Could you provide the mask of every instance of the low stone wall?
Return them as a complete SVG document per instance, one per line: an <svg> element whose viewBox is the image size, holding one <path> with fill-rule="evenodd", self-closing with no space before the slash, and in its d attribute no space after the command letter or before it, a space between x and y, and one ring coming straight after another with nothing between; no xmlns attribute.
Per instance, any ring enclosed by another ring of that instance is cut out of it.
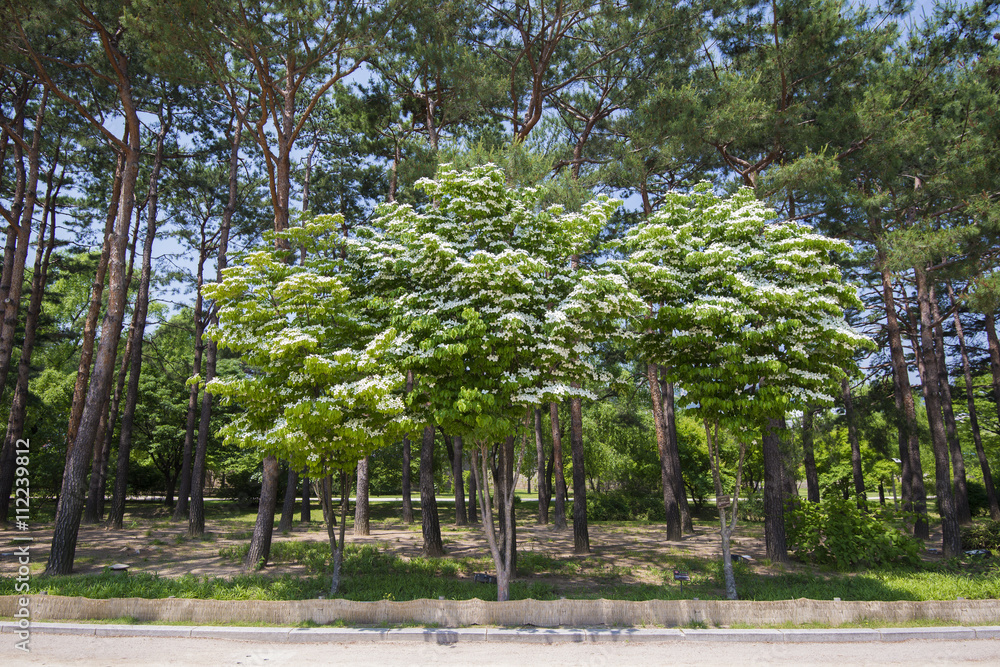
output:
<svg viewBox="0 0 1000 667"><path fill-rule="evenodd" d="M692 624L760 626L813 623L833 626L865 620L887 623L932 620L972 625L1000 625L1000 600L911 601L877 602L861 601L833 601L804 599L782 601L664 600L639 601L599 600L517 600L503 603L479 600L432 600L355 602L345 600L241 601L124 598L94 599L34 594L30 601L31 620L78 620L129 617L144 622L159 621L188 624L236 623L241 624L295 625L310 621L321 625L336 622L352 625L428 624L442 627L485 626L587 627L592 626L628 627L649 626L672 627ZM0 618L12 618L17 605L18 596L0 596Z"/></svg>

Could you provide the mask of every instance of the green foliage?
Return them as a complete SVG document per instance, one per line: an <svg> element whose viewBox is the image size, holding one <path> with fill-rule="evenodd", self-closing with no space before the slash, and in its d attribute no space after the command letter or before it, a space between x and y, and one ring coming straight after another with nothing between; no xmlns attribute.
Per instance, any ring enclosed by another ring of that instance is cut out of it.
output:
<svg viewBox="0 0 1000 667"><path fill-rule="evenodd" d="M763 490L757 490L749 493L746 498L741 498L738 504L737 511L737 516L740 521L759 523L763 523L765 518L764 505L764 497ZM786 514L786 526L788 518Z"/></svg>
<svg viewBox="0 0 1000 667"><path fill-rule="evenodd" d="M818 235L796 222L775 222L776 213L757 200L751 190L744 188L728 198L717 197L708 183L700 183L691 193L668 193L660 210L628 232L622 245L632 253L622 264L649 311L635 340L635 351L644 359L665 365L684 391L677 402L711 421L720 420L756 432L765 419L805 405L832 405L840 378L853 363L853 352L872 344L844 321L844 309L861 307L854 287L845 283L830 255L851 252L848 244Z"/></svg>
<svg viewBox="0 0 1000 667"><path fill-rule="evenodd" d="M589 521L663 521L665 517L662 497L652 493L639 494L623 490L615 490L604 492L588 492L587 497L587 515Z"/></svg>
<svg viewBox="0 0 1000 667"><path fill-rule="evenodd" d="M985 486L981 481L969 479L966 486L970 511L973 517L985 516L989 516L989 502Z"/></svg>
<svg viewBox="0 0 1000 667"><path fill-rule="evenodd" d="M839 570L895 563L914 565L919 562L918 553L919 543L894 525L891 516L882 516L860 510L854 500L846 500L834 494L824 497L820 504L806 502L799 504L786 513L786 526L789 542L798 557L818 564L831 565Z"/></svg>
<svg viewBox="0 0 1000 667"><path fill-rule="evenodd" d="M993 551L1000 551L1000 521L989 521L981 523L975 523L962 529L961 534L962 549L969 550L985 549Z"/></svg>

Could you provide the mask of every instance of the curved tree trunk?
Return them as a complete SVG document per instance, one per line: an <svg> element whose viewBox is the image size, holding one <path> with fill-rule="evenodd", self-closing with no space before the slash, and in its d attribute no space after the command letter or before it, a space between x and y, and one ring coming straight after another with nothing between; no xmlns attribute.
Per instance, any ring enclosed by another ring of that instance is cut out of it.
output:
<svg viewBox="0 0 1000 667"><path fill-rule="evenodd" d="M88 385L86 399L65 469L55 517L52 545L45 573L51 575L69 574L72 570L81 515L87 489L86 475L105 402L115 374L115 364L128 287L125 283L125 255L134 201L134 192L141 154L139 121L132 99L126 60L110 42L110 35L102 32L105 49L115 61L119 73L118 92L122 102L129 142L122 149L124 160L121 192L109 249L109 267L108 304L102 326L102 336L97 350L93 374Z"/></svg>
<svg viewBox="0 0 1000 667"><path fill-rule="evenodd" d="M83 518L84 524L96 524L103 521L107 475L115 430L114 424L118 421L119 410L130 365L133 333L135 322L133 317L126 339L126 344L114 389L113 396L109 396L109 405L105 407L96 442L88 495ZM126 284L132 285L134 262L141 221L141 216L137 213L130 246Z"/></svg>
<svg viewBox="0 0 1000 667"><path fill-rule="evenodd" d="M435 431L432 426L426 426L423 431L422 443L420 453L420 493L422 520L423 552L425 556L435 557L444 556L444 551L440 528L439 519L434 487L433 470L433 462Z"/></svg>
<svg viewBox="0 0 1000 667"><path fill-rule="evenodd" d="M116 238L114 232L119 210L127 167L124 156L119 154L112 189L112 199L107 218L101 255L96 268L87 315L84 321L79 362L75 383L67 432L67 443L66 462L70 459L85 405L93 360L94 346L108 268ZM134 192L136 174L129 172L130 186ZM127 217L131 223L131 209ZM128 197L132 198L133 192L129 192Z"/></svg>
<svg viewBox="0 0 1000 667"><path fill-rule="evenodd" d="M170 125L161 118L156 151L150 179L148 202L146 235L144 241L140 279L129 344L130 350L130 367L124 407L122 413L115 484L108 524L112 529L121 530L123 525L134 415L137 403L142 361L143 343L149 299L152 247L157 230L158 200L158 180L163 158L163 144Z"/></svg>
<svg viewBox="0 0 1000 667"><path fill-rule="evenodd" d="M264 458L263 463L262 484L257 517L249 548L243 563L243 570L247 571L264 568L267 564L271 545L277 496L278 478L278 463L275 456L269 455Z"/></svg>

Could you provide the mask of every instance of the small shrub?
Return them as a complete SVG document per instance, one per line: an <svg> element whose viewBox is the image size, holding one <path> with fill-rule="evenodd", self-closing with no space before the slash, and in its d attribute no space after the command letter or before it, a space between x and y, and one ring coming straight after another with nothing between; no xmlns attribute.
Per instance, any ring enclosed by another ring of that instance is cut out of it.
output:
<svg viewBox="0 0 1000 667"><path fill-rule="evenodd" d="M975 550L979 549L1000 550L1000 521L990 521L983 523L975 523L962 529L961 534L961 542L963 550Z"/></svg>
<svg viewBox="0 0 1000 667"><path fill-rule="evenodd" d="M853 500L845 500L837 494L828 494L820 504L804 502L786 513L786 524L789 540L797 557L815 563L833 566L838 569L848 569L894 563L918 564L919 542L902 532L890 521L875 514L861 511Z"/></svg>
<svg viewBox="0 0 1000 667"><path fill-rule="evenodd" d="M737 508L738 520L743 522L762 523L765 517L763 491L759 490L750 493L746 498L741 498L738 503Z"/></svg>
<svg viewBox="0 0 1000 667"><path fill-rule="evenodd" d="M596 493L592 492L587 494L587 515L589 520L596 521L628 521L632 520L659 521L665 520L665 513L661 495L651 493L647 494L639 494L618 490Z"/></svg>
<svg viewBox="0 0 1000 667"><path fill-rule="evenodd" d="M967 492L970 511L973 517L984 517L989 516L989 503L985 485L981 482L974 480L967 480Z"/></svg>

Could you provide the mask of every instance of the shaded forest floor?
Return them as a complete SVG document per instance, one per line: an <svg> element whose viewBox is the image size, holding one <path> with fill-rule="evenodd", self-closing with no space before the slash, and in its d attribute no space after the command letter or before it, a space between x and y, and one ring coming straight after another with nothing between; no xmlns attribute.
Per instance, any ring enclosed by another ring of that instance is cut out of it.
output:
<svg viewBox="0 0 1000 667"><path fill-rule="evenodd" d="M121 532L98 526L81 526L73 577L32 579L32 591L107 597L119 595L283 599L315 597L328 589L331 564L325 526L321 521L301 522L297 511L292 531L282 534L275 531L270 564L259 573L240 573L256 514L233 503L213 502L208 507L205 537L187 538L187 521L172 522L168 507L153 503L130 503ZM724 598L718 522L706 517L695 520L695 532L676 541L665 541L662 524L643 522L592 522L589 527L591 553L574 554L572 525L562 532L536 523L534 504L522 503L517 506L518 573L511 592L514 598L701 599ZM439 507L446 557L423 558L418 506L413 525L401 522L401 502L373 502L369 536L353 536L353 518L349 516L342 596L354 599L409 599L428 597L495 599L495 586L474 583L474 574L494 572L486 540L480 526L455 527L453 507L443 504ZM753 559L736 565L738 586L743 599L831 598L881 600L1000 598L1000 565L995 557L946 564L925 550L924 567L848 573L836 572L803 563L773 564L766 560L762 524L741 522L733 542L733 553ZM0 532L0 593L6 593L17 567L12 538L31 534L31 572L38 576L45 567L52 523L37 522L30 533ZM131 566L127 579L105 572L115 562ZM674 568L689 573L691 581L682 587L673 578ZM927 546L939 546L941 535L933 535Z"/></svg>

